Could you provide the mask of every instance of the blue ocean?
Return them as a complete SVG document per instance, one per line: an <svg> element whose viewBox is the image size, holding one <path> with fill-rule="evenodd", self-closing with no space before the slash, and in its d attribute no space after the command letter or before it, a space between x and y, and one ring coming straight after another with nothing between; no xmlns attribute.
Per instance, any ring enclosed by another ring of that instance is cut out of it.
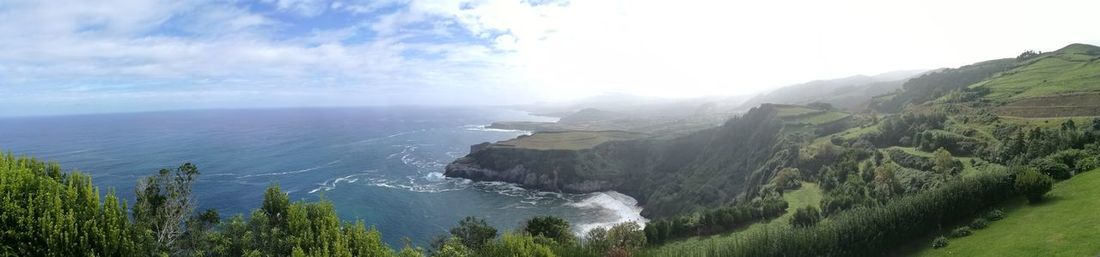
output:
<svg viewBox="0 0 1100 257"><path fill-rule="evenodd" d="M247 213L261 204L264 188L276 183L294 199L308 201L328 200L334 203L339 214L345 220L360 219L380 230L390 246L402 246L407 237L413 244L425 246L436 236L443 235L464 216L483 217L499 229L512 230L525 219L538 215L555 215L571 221L577 233L592 227L617 222L641 220L640 211L633 199L617 193L567 194L526 190L507 183L472 181L441 176L446 164L468 153L470 144L508 139L528 132L488 129L484 126L494 121L510 120L544 121L553 119L528 115L522 112L490 108L397 107L364 107L360 108L308 108L286 109L209 110L33 117L0 118L0 150L59 162L65 169L75 169L91 175L95 184L105 191L111 189L132 204L136 181L163 168L173 168L185 162L196 164L202 172L194 189L200 209L215 208L225 217Z"/></svg>

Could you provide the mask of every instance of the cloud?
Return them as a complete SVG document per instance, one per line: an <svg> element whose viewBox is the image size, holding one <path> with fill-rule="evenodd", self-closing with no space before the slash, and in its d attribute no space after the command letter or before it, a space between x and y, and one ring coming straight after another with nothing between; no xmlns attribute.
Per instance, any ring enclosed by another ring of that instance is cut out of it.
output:
<svg viewBox="0 0 1100 257"><path fill-rule="evenodd" d="M1098 35L1091 33L1098 2L1067 0L1039 4L1011 1L790 1L615 0L581 1L462 0L275 0L241 1L76 0L32 1L17 0L0 3L0 86L9 92L0 96L0 108L26 113L36 103L44 108L83 98L89 103L132 102L135 109L153 108L128 99L154 99L187 105L186 94L203 98L202 105L242 106L241 99L270 99L270 105L516 103L540 99L560 99L614 91L666 96L749 93L801 81L905 69L960 66L976 61L1011 56L1025 49L1051 50L1073 42L1096 43Z"/></svg>

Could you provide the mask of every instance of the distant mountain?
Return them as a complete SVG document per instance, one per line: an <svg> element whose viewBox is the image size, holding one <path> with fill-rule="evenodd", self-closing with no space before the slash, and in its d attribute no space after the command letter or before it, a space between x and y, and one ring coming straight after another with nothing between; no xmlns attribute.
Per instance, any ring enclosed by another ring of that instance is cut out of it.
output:
<svg viewBox="0 0 1100 257"><path fill-rule="evenodd" d="M740 109L748 109L764 103L787 104L807 104L815 102L828 103L838 108L855 111L862 110L866 103L875 96L890 93L900 88L907 79L925 72L927 70L907 70L905 71L895 71L872 76L861 75L829 80L817 80L805 83L787 86L752 98L741 104Z"/></svg>

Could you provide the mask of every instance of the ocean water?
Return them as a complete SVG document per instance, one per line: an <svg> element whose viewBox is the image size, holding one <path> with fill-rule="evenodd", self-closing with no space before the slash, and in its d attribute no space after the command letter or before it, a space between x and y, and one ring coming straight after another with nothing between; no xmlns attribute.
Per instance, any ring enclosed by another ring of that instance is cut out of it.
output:
<svg viewBox="0 0 1100 257"><path fill-rule="evenodd" d="M385 240L392 246L402 246L406 237L414 244L425 246L436 236L443 235L464 216L483 217L499 229L512 230L524 220L537 215L554 215L572 221L577 234L596 226L628 221L644 221L634 199L618 193L566 194L526 190L509 183L482 182L442 177L442 171L447 163L468 153L469 145L512 138L527 132L483 128L488 123L503 120L544 121L548 118L531 116L521 112L488 108L365 107L361 108L324 108L184 111L11 118L0 118L0 150L59 162L65 169L76 169L91 175L95 184L102 189L111 189L128 202L133 204L135 182L163 168L173 168L185 162L196 163L201 173L194 189L200 209L215 208L226 218L239 213L244 214L260 206L265 187L277 183L292 199L312 201L324 199L334 202L339 215L345 220L360 219L382 231Z"/></svg>

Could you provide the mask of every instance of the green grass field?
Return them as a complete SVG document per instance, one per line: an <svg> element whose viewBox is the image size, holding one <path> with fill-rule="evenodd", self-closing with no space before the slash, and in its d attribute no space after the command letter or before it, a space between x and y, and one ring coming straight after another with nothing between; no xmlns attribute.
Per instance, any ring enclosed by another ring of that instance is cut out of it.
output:
<svg viewBox="0 0 1100 257"><path fill-rule="evenodd" d="M1100 256L1100 169L1076 175L1071 179L1055 184L1054 188L1047 196L1047 201L1039 204L1031 205L1021 198L999 206L1006 212L1006 217L1002 220L994 222L986 229L976 231L970 236L951 240L949 246L937 250L927 246L912 255L924 257L951 256L1079 256Z"/></svg>
<svg viewBox="0 0 1100 257"><path fill-rule="evenodd" d="M620 140L626 140L640 138L646 134L621 131L568 131L566 132L541 132L533 134L529 136L523 136L513 139L496 143L491 147L510 147L543 150L572 150L587 149L606 142Z"/></svg>
<svg viewBox="0 0 1100 257"><path fill-rule="evenodd" d="M1100 90L1100 49L1094 46L1082 45L1072 45L1060 50L1049 53L1032 60L1028 63L972 86L989 88L991 92L987 97L993 100L1007 102L1033 97L1046 96L1073 92L1092 91Z"/></svg>

